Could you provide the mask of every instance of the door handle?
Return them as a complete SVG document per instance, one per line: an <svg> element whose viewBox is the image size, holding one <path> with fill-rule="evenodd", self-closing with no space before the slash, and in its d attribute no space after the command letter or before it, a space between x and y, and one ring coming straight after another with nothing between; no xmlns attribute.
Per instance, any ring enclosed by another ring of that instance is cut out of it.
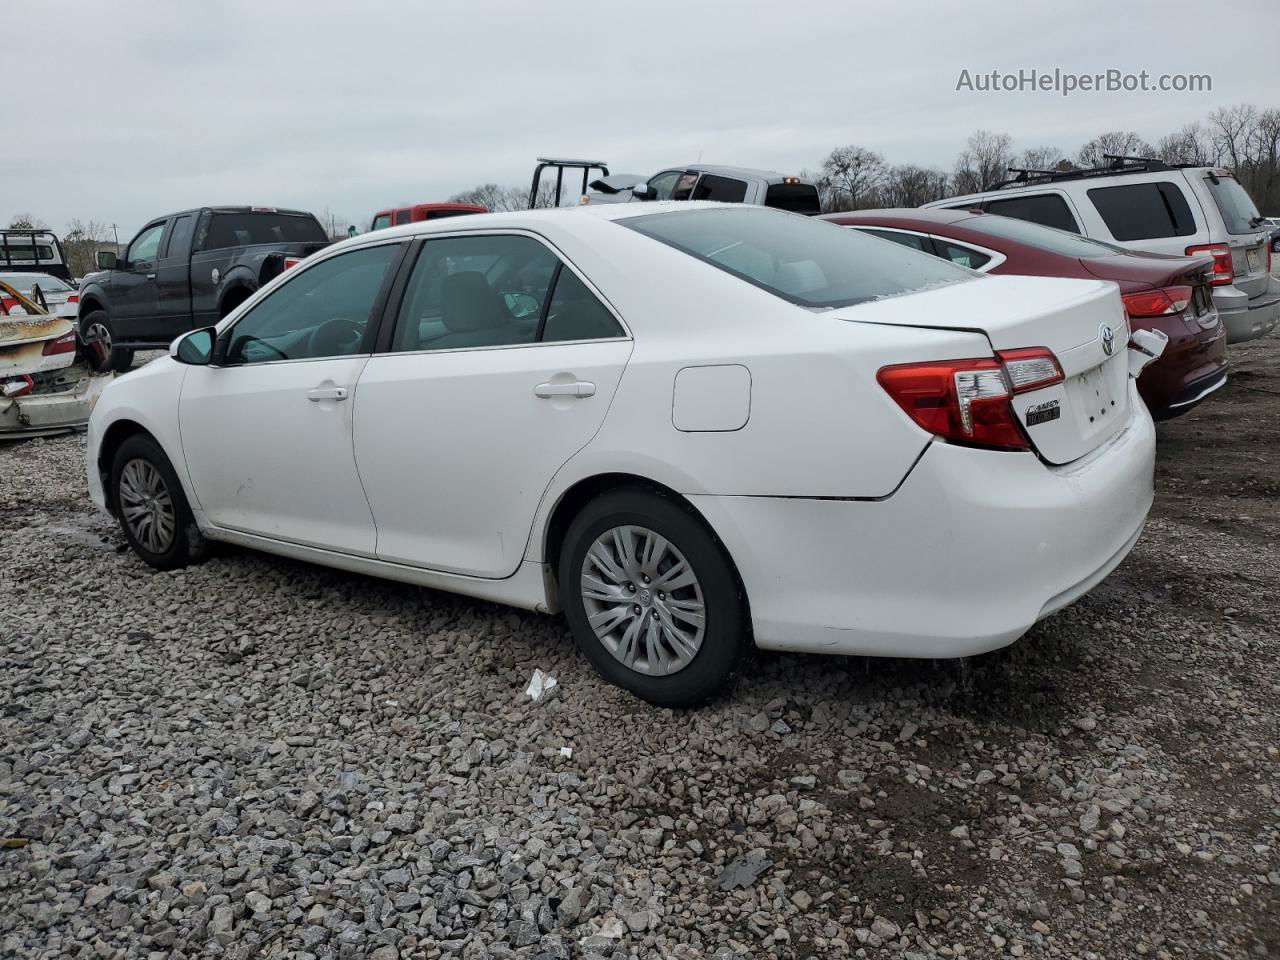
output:
<svg viewBox="0 0 1280 960"><path fill-rule="evenodd" d="M347 389L343 387L332 387L330 388L318 388L308 391L307 396L310 401L317 402L324 400L330 400L341 401L346 399L348 395Z"/></svg>
<svg viewBox="0 0 1280 960"><path fill-rule="evenodd" d="M569 382L548 382L540 384L535 388L535 395L540 398L568 397L585 398L593 396L596 390L595 384L588 381L573 381Z"/></svg>

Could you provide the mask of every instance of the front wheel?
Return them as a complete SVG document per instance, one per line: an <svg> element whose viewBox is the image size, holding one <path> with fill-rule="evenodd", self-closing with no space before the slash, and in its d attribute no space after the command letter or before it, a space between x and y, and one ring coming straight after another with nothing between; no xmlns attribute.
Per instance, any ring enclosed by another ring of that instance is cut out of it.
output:
<svg viewBox="0 0 1280 960"><path fill-rule="evenodd" d="M91 364L96 372L126 372L132 366L134 351L116 346L113 327L108 314L103 310L95 310L86 315L81 323L81 339L87 346Z"/></svg>
<svg viewBox="0 0 1280 960"><path fill-rule="evenodd" d="M588 503L570 525L561 552L558 574L561 604L580 648L604 678L657 706L692 707L713 697L728 685L749 648L744 615L745 601L725 551L688 506L671 497L640 489L627 489L607 492Z"/></svg>
<svg viewBox="0 0 1280 960"><path fill-rule="evenodd" d="M124 441L114 456L110 478L112 499L123 533L135 553L150 565L162 570L181 568L196 556L202 544L182 488L170 462L158 444L148 436L135 434Z"/></svg>

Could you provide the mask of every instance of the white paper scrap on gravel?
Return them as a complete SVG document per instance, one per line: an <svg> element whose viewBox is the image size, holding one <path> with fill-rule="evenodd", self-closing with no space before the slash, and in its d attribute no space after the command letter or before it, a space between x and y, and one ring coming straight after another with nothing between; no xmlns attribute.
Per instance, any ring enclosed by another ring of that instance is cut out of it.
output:
<svg viewBox="0 0 1280 960"><path fill-rule="evenodd" d="M535 701L539 701L553 694L558 687L558 682L555 677L535 668L530 682L524 693Z"/></svg>

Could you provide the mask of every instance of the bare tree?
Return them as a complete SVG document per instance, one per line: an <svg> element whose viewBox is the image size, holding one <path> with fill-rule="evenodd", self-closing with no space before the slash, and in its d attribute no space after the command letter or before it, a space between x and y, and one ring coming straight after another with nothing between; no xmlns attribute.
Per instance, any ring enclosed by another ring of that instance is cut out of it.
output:
<svg viewBox="0 0 1280 960"><path fill-rule="evenodd" d="M1165 162L1172 164L1183 163L1201 165L1214 165L1220 161L1220 155L1211 138L1199 122L1194 122L1183 126L1179 131L1161 138L1155 146L1155 155Z"/></svg>
<svg viewBox="0 0 1280 960"><path fill-rule="evenodd" d="M1079 165L1085 168L1098 167L1104 165L1104 155L1153 157L1158 151L1133 131L1109 131L1098 136L1087 142L1081 149L1078 156Z"/></svg>
<svg viewBox="0 0 1280 960"><path fill-rule="evenodd" d="M969 137L966 146L957 159L953 181L953 189L958 193L972 193L991 189L1008 177L1008 168L1012 165L1011 138L1008 134L977 130Z"/></svg>
<svg viewBox="0 0 1280 960"><path fill-rule="evenodd" d="M487 183L452 195L448 201L458 203L470 203L482 205L492 212L500 212L522 210L526 209L528 204L528 191L520 187L504 186L493 183ZM550 206L554 204L554 185L543 182L540 186L538 197L538 206Z"/></svg>
<svg viewBox="0 0 1280 960"><path fill-rule="evenodd" d="M1239 170L1252 162L1253 135L1258 119L1258 113L1254 105L1240 104L1232 107L1215 110L1208 117L1209 136L1224 162L1234 170Z"/></svg>
<svg viewBox="0 0 1280 960"><path fill-rule="evenodd" d="M112 229L110 225L94 221L85 222L78 219L72 219L67 226L67 230L61 241L68 267L74 277L80 277L96 269L96 255L99 250L107 246L112 240Z"/></svg>
<svg viewBox="0 0 1280 960"><path fill-rule="evenodd" d="M948 196L949 177L945 172L908 164L893 166L888 170L880 190L880 197L886 207L917 207Z"/></svg>
<svg viewBox="0 0 1280 960"><path fill-rule="evenodd" d="M820 179L830 193L830 210L851 210L876 206L876 192L883 182L887 171L883 157L877 152L854 145L834 149L822 163Z"/></svg>
<svg viewBox="0 0 1280 960"><path fill-rule="evenodd" d="M10 229L48 229L48 224L35 216L29 212L15 214L10 224Z"/></svg>
<svg viewBox="0 0 1280 960"><path fill-rule="evenodd" d="M1056 147L1043 145L1026 149L1018 154L1011 165L1020 169L1055 172L1069 170L1074 166L1063 151Z"/></svg>

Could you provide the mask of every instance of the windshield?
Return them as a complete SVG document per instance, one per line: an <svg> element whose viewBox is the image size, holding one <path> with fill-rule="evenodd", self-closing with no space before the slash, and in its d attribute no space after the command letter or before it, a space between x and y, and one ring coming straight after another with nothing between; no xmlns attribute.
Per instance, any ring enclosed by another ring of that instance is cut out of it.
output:
<svg viewBox="0 0 1280 960"><path fill-rule="evenodd" d="M840 307L947 283L976 279L979 275L960 266L826 222L759 207L734 206L715 209L698 209L621 219L616 222L718 268L790 302L812 308Z"/></svg>
<svg viewBox="0 0 1280 960"><path fill-rule="evenodd" d="M1066 231L1023 220L992 214L979 214L956 223L957 227L992 237L1009 240L1052 253L1075 258L1093 258L1115 256L1124 251L1119 248Z"/></svg>
<svg viewBox="0 0 1280 960"><path fill-rule="evenodd" d="M1242 186L1234 178L1227 176L1206 177L1205 182L1222 215L1227 231L1232 234L1245 234L1257 232L1261 228L1257 207Z"/></svg>
<svg viewBox="0 0 1280 960"><path fill-rule="evenodd" d="M0 280L8 284L21 292L25 295L29 295L33 286L38 284L43 292L47 293L56 292L60 293L70 291L72 288L59 279L47 274L19 273L5 273L0 275Z"/></svg>

